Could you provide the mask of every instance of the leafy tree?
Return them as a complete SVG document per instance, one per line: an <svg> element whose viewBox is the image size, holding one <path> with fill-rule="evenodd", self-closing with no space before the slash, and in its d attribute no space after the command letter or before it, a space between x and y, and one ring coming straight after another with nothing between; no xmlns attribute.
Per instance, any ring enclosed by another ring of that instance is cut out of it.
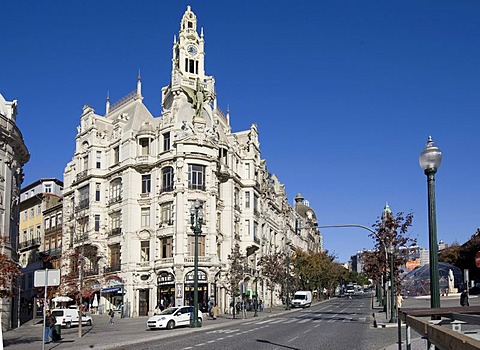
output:
<svg viewBox="0 0 480 350"><path fill-rule="evenodd" d="M462 254L462 247L456 242L450 246L446 248L439 253L439 261L442 262L448 263L453 265L458 266L460 262Z"/></svg>
<svg viewBox="0 0 480 350"><path fill-rule="evenodd" d="M0 253L0 298L10 297L14 296L14 292L12 286L16 285L17 278L21 276L21 270L19 265L15 262L7 255L3 253Z"/></svg>
<svg viewBox="0 0 480 350"><path fill-rule="evenodd" d="M229 291L232 296L233 300L233 318L235 318L235 304L235 296L239 295L238 288L241 281L243 280L244 276L245 256L241 255L239 243L237 241L232 249L231 253L228 257L230 264L229 269L227 273L227 280L229 287Z"/></svg>
<svg viewBox="0 0 480 350"><path fill-rule="evenodd" d="M270 311L272 311L273 299L274 292L276 285L280 284L284 281L286 276L285 271L286 263L284 254L278 252L268 255L264 255L260 258L259 263L262 278L265 280L267 287L270 292L271 299L270 306Z"/></svg>

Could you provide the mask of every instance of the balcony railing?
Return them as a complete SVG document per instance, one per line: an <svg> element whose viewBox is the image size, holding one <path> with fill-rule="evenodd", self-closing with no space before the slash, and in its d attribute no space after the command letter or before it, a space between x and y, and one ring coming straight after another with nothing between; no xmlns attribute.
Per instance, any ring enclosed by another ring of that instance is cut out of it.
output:
<svg viewBox="0 0 480 350"><path fill-rule="evenodd" d="M196 190L205 191L206 189L205 185L203 184L190 184L189 183L188 188L192 190Z"/></svg>
<svg viewBox="0 0 480 350"><path fill-rule="evenodd" d="M163 258L155 260L155 264L163 265L166 264L172 264L174 260L173 261L173 257L169 257L171 258Z"/></svg>
<svg viewBox="0 0 480 350"><path fill-rule="evenodd" d="M207 263L211 261L211 258L209 257L203 256L199 256L198 258L198 262L201 263ZM194 257L185 257L185 262L188 263L194 263Z"/></svg>
<svg viewBox="0 0 480 350"><path fill-rule="evenodd" d="M51 249L45 252L50 256L54 256L61 255L62 251L62 248L54 248L56 249Z"/></svg>
<svg viewBox="0 0 480 350"><path fill-rule="evenodd" d="M173 185L169 185L171 186L165 186L161 188L160 193L172 192L173 190Z"/></svg>
<svg viewBox="0 0 480 350"><path fill-rule="evenodd" d="M80 181L87 177L88 173L88 172L89 171L85 170L80 172L76 175L76 179L78 183Z"/></svg>
<svg viewBox="0 0 480 350"><path fill-rule="evenodd" d="M111 273L116 272L121 270L121 266L120 264L116 264L111 266L105 267L104 266L104 271L105 275L107 273Z"/></svg>
<svg viewBox="0 0 480 350"><path fill-rule="evenodd" d="M114 236L121 235L121 232L122 234L121 228L113 228L112 230L108 232L107 236L110 237Z"/></svg>
<svg viewBox="0 0 480 350"><path fill-rule="evenodd" d="M110 198L108 203L111 204L118 203L122 201L122 197L120 196L115 196L117 197Z"/></svg>
<svg viewBox="0 0 480 350"><path fill-rule="evenodd" d="M19 247L19 249L24 249L31 248L37 246L38 246L41 244L41 240L40 238L36 238L34 239L29 240L22 242L20 242Z"/></svg>
<svg viewBox="0 0 480 350"><path fill-rule="evenodd" d="M82 233L84 234L80 234L75 237L74 240L75 243L82 243L87 240L88 240L89 237L87 233Z"/></svg>
<svg viewBox="0 0 480 350"><path fill-rule="evenodd" d="M89 206L89 199L84 199L79 202L79 203L76 207L76 209L77 211L88 208Z"/></svg>
<svg viewBox="0 0 480 350"><path fill-rule="evenodd" d="M99 271L98 268L92 268L94 269L89 269L84 271L84 275L87 276L91 276L98 275Z"/></svg>

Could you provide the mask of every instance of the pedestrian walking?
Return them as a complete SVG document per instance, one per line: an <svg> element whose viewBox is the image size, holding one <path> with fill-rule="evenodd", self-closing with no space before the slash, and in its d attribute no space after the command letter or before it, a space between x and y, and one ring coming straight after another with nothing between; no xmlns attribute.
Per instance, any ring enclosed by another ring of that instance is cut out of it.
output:
<svg viewBox="0 0 480 350"><path fill-rule="evenodd" d="M50 310L46 310L45 327L44 340L45 344L51 343L50 342L50 340L53 341L53 328L56 323L56 316L52 315Z"/></svg>
<svg viewBox="0 0 480 350"><path fill-rule="evenodd" d="M469 300L468 291L466 289L461 293L460 298L460 304L462 307L469 306Z"/></svg>
<svg viewBox="0 0 480 350"><path fill-rule="evenodd" d="M215 302L215 304L212 309L212 314L213 320L216 320L218 316L219 312L219 309L217 304Z"/></svg>
<svg viewBox="0 0 480 350"><path fill-rule="evenodd" d="M110 309L110 310L108 314L110 317L109 323L112 324L114 324L114 319L115 313L113 309Z"/></svg>
<svg viewBox="0 0 480 350"><path fill-rule="evenodd" d="M403 299L402 295L399 292L396 296L396 303L397 309L400 309L402 307Z"/></svg>
<svg viewBox="0 0 480 350"><path fill-rule="evenodd" d="M241 305L242 317L242 318L246 319L247 317L247 305L245 299L242 299Z"/></svg>

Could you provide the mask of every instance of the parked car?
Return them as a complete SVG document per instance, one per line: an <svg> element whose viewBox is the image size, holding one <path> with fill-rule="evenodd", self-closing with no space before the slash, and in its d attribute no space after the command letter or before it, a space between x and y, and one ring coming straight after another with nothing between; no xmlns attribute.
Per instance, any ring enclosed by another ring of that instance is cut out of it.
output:
<svg viewBox="0 0 480 350"><path fill-rule="evenodd" d="M193 317L193 313L194 311L193 306L185 306L181 307L171 307L164 310L158 314L156 314L148 319L146 324L149 329L159 329L163 328L168 329L172 329L178 326L186 326L190 325L191 320ZM203 314L199 309L198 314L198 320L201 324L203 320Z"/></svg>
<svg viewBox="0 0 480 350"><path fill-rule="evenodd" d="M79 326L79 311L76 309L72 309L52 309L52 313L56 318L56 325L60 325L65 328L69 328L73 326ZM86 325L91 326L93 323L91 317L86 315L82 313L82 325Z"/></svg>

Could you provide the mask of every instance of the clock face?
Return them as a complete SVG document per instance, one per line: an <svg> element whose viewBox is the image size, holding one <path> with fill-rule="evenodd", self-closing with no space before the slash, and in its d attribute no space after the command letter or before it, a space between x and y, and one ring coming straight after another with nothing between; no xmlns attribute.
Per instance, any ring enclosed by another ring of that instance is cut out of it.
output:
<svg viewBox="0 0 480 350"><path fill-rule="evenodd" d="M195 56L197 53L198 52L196 46L192 45L190 45L187 47L187 51L191 56Z"/></svg>

